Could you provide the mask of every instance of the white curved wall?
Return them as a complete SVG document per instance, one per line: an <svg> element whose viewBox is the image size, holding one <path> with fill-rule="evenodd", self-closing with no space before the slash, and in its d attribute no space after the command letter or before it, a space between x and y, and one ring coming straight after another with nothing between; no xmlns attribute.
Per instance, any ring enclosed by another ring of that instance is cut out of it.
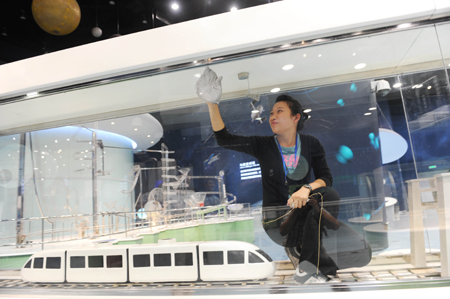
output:
<svg viewBox="0 0 450 299"><path fill-rule="evenodd" d="M92 214L93 209L91 160L92 156L91 131L80 127L63 127L31 133L33 156L31 154L30 133L26 133L24 180L24 218L84 214ZM97 130L97 139L101 139L105 147L105 155L104 162L106 175L99 175L97 188L98 192L98 212L109 211L129 211L133 210L134 193L126 194L120 192L131 188L134 177L133 168L133 150L108 148L113 147L132 148L133 141L126 137L113 133ZM17 200L19 180L19 135L0 137L0 219L17 219ZM4 223L0 226L1 236L14 236L14 223ZM40 221L30 224L24 222L24 234L41 229ZM98 149L97 168L102 171L101 149ZM75 217L65 223L65 229L74 228ZM42 209L41 214L36 194L36 190L39 196ZM33 181L33 171L35 176L36 186Z"/></svg>

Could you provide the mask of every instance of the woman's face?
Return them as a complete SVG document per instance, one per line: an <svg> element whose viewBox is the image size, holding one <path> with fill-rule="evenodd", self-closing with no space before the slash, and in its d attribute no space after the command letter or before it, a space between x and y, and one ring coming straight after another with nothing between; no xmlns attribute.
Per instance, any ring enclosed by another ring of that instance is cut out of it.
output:
<svg viewBox="0 0 450 299"><path fill-rule="evenodd" d="M269 120L271 128L274 134L279 134L289 132L296 132L297 124L300 117L300 113L294 116L291 115L291 110L286 102L280 101L282 102L275 103L271 111Z"/></svg>

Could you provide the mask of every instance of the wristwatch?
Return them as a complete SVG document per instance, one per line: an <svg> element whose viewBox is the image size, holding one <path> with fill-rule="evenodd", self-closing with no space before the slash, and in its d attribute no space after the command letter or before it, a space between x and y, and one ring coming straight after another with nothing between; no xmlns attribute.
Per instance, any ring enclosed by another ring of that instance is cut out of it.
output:
<svg viewBox="0 0 450 299"><path fill-rule="evenodd" d="M305 187L309 189L311 194L313 190L311 185L307 184L306 184L301 187Z"/></svg>

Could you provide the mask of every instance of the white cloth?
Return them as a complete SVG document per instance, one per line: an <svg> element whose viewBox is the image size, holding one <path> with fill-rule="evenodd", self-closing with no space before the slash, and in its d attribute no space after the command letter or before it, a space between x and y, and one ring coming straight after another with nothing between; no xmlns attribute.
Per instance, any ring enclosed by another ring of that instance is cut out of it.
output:
<svg viewBox="0 0 450 299"><path fill-rule="evenodd" d="M218 104L220 101L222 94L222 88L221 83L222 77L217 77L216 73L207 66L202 75L199 79L196 84L196 92L199 97L204 100L208 102Z"/></svg>

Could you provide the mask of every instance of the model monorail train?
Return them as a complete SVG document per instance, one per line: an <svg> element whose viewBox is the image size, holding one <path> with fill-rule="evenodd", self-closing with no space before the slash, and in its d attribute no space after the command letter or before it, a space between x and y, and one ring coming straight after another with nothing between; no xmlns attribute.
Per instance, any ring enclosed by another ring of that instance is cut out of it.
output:
<svg viewBox="0 0 450 299"><path fill-rule="evenodd" d="M33 254L21 270L21 276L24 281L60 283L66 282L81 283L163 282L200 281L231 281L264 279L273 276L275 269L275 264L269 255L253 244L237 241L218 241L178 243L173 239L159 240L159 244L125 245L114 245L68 249L58 249L46 250Z"/></svg>

